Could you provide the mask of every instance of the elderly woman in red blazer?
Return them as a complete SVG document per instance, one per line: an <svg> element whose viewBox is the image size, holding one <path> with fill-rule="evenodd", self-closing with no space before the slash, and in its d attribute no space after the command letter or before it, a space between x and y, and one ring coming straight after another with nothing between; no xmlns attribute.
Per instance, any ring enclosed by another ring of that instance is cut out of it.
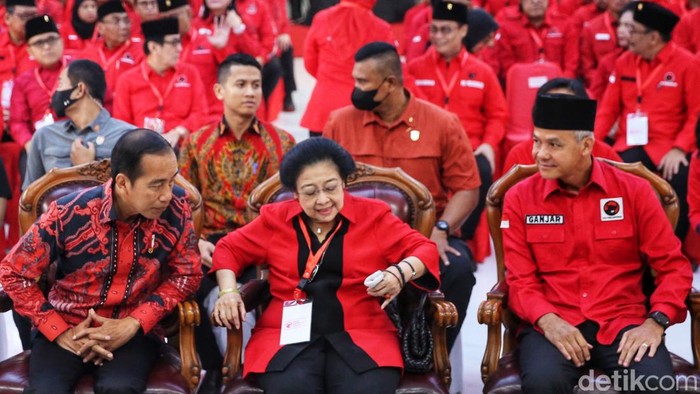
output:
<svg viewBox="0 0 700 394"><path fill-rule="evenodd" d="M385 202L352 196L345 191L345 180L356 169L351 155L336 143L326 138L312 138L300 143L285 155L280 168L281 183L294 192L294 200L263 206L259 218L218 241L211 271L215 272L221 292L212 315L218 324L238 327L245 312L242 300L236 289L235 277L249 265L268 263L270 270L269 280L272 301L257 322L245 354L244 376L254 375L259 385L268 393L394 393L399 381L403 364L395 327L382 309L409 282L423 289L437 289L439 285L438 253L434 244L394 216ZM376 273L378 284L370 289L365 284L365 279Z"/></svg>

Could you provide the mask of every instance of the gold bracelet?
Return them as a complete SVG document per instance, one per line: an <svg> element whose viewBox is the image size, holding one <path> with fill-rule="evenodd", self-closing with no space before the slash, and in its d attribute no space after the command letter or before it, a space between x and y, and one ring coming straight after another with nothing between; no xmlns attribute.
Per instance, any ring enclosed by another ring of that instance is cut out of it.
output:
<svg viewBox="0 0 700 394"><path fill-rule="evenodd" d="M219 298L224 295L226 294L233 293L240 293L240 291L238 289L234 288L228 288L230 289L226 289L219 291L218 296Z"/></svg>

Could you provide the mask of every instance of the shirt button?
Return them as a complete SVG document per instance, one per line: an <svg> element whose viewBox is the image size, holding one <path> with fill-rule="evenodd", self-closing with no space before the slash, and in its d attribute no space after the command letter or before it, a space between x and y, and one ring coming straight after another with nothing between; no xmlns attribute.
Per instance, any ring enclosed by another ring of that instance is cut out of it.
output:
<svg viewBox="0 0 700 394"><path fill-rule="evenodd" d="M583 298L587 298L588 297L588 293L586 292L585 291L582 295Z"/></svg>

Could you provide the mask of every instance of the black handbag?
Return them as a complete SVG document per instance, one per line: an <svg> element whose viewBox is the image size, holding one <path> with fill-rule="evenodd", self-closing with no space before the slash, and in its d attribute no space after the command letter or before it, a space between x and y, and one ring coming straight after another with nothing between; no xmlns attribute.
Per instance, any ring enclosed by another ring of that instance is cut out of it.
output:
<svg viewBox="0 0 700 394"><path fill-rule="evenodd" d="M428 295L427 293L422 293L417 306L410 314L408 320L402 322L399 312L399 308L395 300L387 306L386 310L391 320L397 328L405 371L411 373L427 373L433 369L434 361L433 357L434 345L434 341L430 327L430 323L426 316L425 305Z"/></svg>

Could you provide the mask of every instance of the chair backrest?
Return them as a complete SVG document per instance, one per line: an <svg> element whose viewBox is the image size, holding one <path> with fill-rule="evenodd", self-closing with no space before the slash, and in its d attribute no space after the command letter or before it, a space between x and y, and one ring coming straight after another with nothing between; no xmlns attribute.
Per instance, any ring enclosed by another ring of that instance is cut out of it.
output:
<svg viewBox="0 0 700 394"><path fill-rule="evenodd" d="M487 215L489 230L493 239L497 263L498 282L504 281L505 271L502 234L500 226L502 214L502 206L505 193L514 185L537 172L537 164L515 165L497 181L492 184L486 197ZM678 196L668 182L643 166L641 162L629 163L623 163L597 157L597 160L607 163L623 171L642 177L648 181L659 197L663 208L672 227L675 228L679 215L679 207Z"/></svg>
<svg viewBox="0 0 700 394"><path fill-rule="evenodd" d="M383 168L357 162L357 170L348 177L347 188L350 193L354 195L382 200L388 204L395 215L428 238L431 234L435 219L435 206L431 194L426 187L399 168ZM248 201L248 208L253 215L258 215L261 206L268 203L285 201L293 198L293 193L283 188L279 178L279 174L275 174L253 190Z"/></svg>
<svg viewBox="0 0 700 394"><path fill-rule="evenodd" d="M19 213L20 230L23 235L43 212L44 213L52 202L71 193L102 184L111 178L111 167L109 158L104 160L92 162L77 166L59 169L55 168L34 182L23 192L20 202ZM203 211L202 198L197 189L179 174L175 181L176 185L186 190L191 208L196 233L199 234L202 225Z"/></svg>
<svg viewBox="0 0 700 394"><path fill-rule="evenodd" d="M515 63L508 71L506 77L506 98L509 110L509 115L505 137L511 146L531 138L533 127L531 112L534 104L537 91L541 86L549 80L564 75L556 63L538 61L531 63Z"/></svg>

